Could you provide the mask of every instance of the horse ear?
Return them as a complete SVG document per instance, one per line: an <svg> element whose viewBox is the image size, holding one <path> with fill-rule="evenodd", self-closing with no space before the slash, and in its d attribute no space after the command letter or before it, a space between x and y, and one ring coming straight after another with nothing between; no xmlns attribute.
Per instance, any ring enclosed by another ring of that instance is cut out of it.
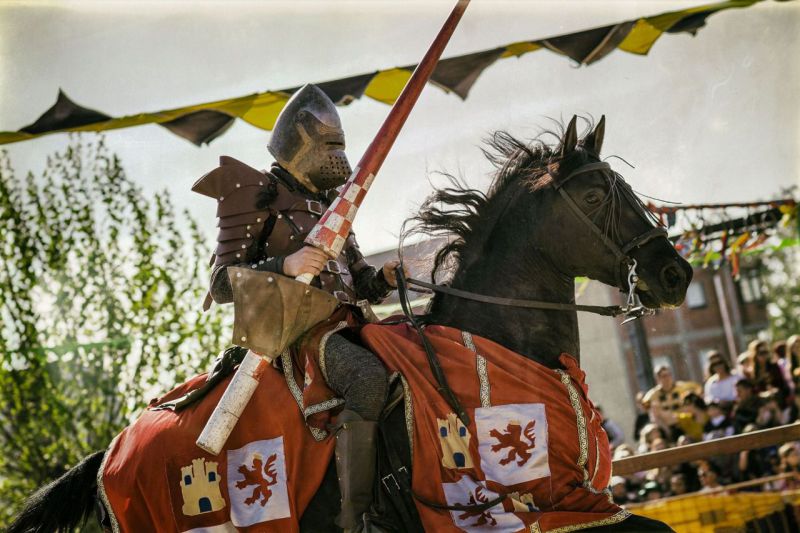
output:
<svg viewBox="0 0 800 533"><path fill-rule="evenodd" d="M569 153L575 150L578 141L577 128L577 116L574 115L569 124L565 132L561 145L561 157L565 156Z"/></svg>
<svg viewBox="0 0 800 533"><path fill-rule="evenodd" d="M587 135L583 142L585 148L599 156L600 154L604 138L605 120L605 116L603 115L594 130L594 131Z"/></svg>

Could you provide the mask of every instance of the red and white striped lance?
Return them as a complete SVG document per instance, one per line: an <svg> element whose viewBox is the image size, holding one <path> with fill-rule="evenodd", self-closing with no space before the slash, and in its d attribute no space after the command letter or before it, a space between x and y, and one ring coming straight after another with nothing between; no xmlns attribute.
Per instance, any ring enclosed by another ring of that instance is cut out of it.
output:
<svg viewBox="0 0 800 533"><path fill-rule="evenodd" d="M332 258L336 258L341 252L358 210L374 179L425 85L430 77L445 47L468 5L469 0L459 0L426 54L416 68L388 115L374 139L366 151L338 196L305 239L305 243L323 251ZM301 276L304 281L310 282L311 277Z"/></svg>

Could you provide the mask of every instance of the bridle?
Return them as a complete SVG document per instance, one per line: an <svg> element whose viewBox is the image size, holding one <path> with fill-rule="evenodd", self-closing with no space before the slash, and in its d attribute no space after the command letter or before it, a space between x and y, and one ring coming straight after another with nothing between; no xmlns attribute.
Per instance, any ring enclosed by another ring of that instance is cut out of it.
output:
<svg viewBox="0 0 800 533"><path fill-rule="evenodd" d="M591 219L583 212L564 187L567 182L576 176L596 171L607 173L613 173L609 164L604 162L582 164L564 178L553 179L554 187L576 217L587 225L613 255L619 264L616 274L620 287L626 287L627 291L625 306L599 306L558 303L524 299L508 298L485 295L410 278L403 279L402 270L398 270L398 287L401 299L407 299L406 283L424 288L431 291L489 304L526 308L534 308L547 310L588 312L613 317L625 314L626 322L654 312L638 304L635 294L636 286L639 280L636 270L637 262L631 255L632 251L657 238L667 236L666 228L659 226L653 227L621 245L615 242ZM552 165L548 168L552 176L554 169Z"/></svg>
<svg viewBox="0 0 800 533"><path fill-rule="evenodd" d="M592 232L603 242L607 249L612 252L619 265L617 275L620 286L625 286L626 282L630 283L632 277L636 277L636 261L630 255L631 251L644 245L655 238L667 237L667 230L661 226L656 226L631 239L622 245L618 245L593 221L582 211L574 200L564 188L565 184L574 177L583 174L596 171L601 171L613 173L608 163L602 162L584 164L571 172L565 179L553 180L555 188L576 216L589 227ZM630 299L630 284L629 287L629 301Z"/></svg>

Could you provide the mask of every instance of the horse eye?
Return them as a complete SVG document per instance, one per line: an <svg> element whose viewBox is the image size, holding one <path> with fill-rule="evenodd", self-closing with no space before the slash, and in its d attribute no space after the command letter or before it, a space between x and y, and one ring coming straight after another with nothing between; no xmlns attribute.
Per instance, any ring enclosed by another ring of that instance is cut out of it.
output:
<svg viewBox="0 0 800 533"><path fill-rule="evenodd" d="M586 203L590 205L594 205L600 202L601 199L599 194L595 192L591 192L586 195L584 199Z"/></svg>

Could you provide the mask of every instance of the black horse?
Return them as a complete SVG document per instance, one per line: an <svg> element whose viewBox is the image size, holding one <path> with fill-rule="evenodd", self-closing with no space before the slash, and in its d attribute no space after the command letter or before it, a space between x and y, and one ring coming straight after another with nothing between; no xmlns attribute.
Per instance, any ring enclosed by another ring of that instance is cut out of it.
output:
<svg viewBox="0 0 800 533"><path fill-rule="evenodd" d="M663 230L621 177L599 160L604 132L604 118L580 141L574 116L555 147L540 139L526 144L505 133L495 133L485 154L498 168L488 193L453 185L436 191L413 219L413 230L432 235L448 234L449 242L435 254L433 277L447 265L454 269L449 286L476 294L561 304L561 309L546 309L485 303L446 293L436 293L424 321L468 331L491 340L548 367L559 368L558 356L564 352L580 357L574 279L582 275L635 294L649 308L680 306L692 275L690 265L677 254ZM102 452L97 453L31 497L9 532L69 530L90 514ZM302 531L337 531L332 518L337 514L340 499L333 465L300 522ZM375 500L382 515L375 518L377 524L402 530L422 529L408 494L388 497L378 483ZM410 469L402 403L386 415L381 434L396 457ZM671 531L665 524L633 515L619 524L595 528L590 531Z"/></svg>

